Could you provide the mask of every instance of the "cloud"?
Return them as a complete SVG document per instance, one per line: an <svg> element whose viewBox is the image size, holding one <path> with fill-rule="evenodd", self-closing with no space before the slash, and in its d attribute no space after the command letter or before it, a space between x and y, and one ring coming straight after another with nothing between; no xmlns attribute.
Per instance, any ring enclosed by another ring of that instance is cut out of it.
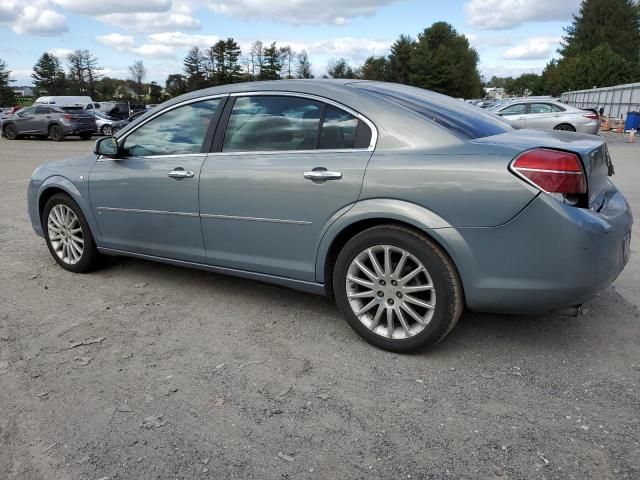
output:
<svg viewBox="0 0 640 480"><path fill-rule="evenodd" d="M553 21L563 21L570 20L572 14L578 10L581 0L555 0L551 2L536 0L469 0L464 7L467 23L475 28L484 29L509 29L520 25L526 22Z"/></svg>
<svg viewBox="0 0 640 480"><path fill-rule="evenodd" d="M66 48L53 48L55 49L51 49L47 52L55 56L60 59L66 59L66 58L69 54L73 53L74 50Z"/></svg>
<svg viewBox="0 0 640 480"><path fill-rule="evenodd" d="M18 5L18 3L10 0L5 0L0 3L0 23L8 23L13 21L17 19L21 13L21 9Z"/></svg>
<svg viewBox="0 0 640 480"><path fill-rule="evenodd" d="M132 36L124 35L117 33L111 33L111 34L95 37L99 42L105 45L116 49L117 50L121 50L125 49L129 47L133 47L135 42Z"/></svg>
<svg viewBox="0 0 640 480"><path fill-rule="evenodd" d="M380 7L393 3L398 0L298 0L294 1L288 0L209 0L208 5L215 13L248 19L266 19L278 22L297 25L302 24L324 24L345 25L351 18L373 16Z"/></svg>
<svg viewBox="0 0 640 480"><path fill-rule="evenodd" d="M175 58L176 54L175 50L171 47L163 45L151 44L144 44L139 47L131 48L130 51L131 52L142 57L153 58Z"/></svg>
<svg viewBox="0 0 640 480"><path fill-rule="evenodd" d="M199 30L201 27L201 22L190 14L182 13L134 13L130 14L120 13L114 13L95 17L100 21L114 26L136 32L146 32L174 30Z"/></svg>
<svg viewBox="0 0 640 480"><path fill-rule="evenodd" d="M165 32L148 35L148 39L150 43L176 47L190 47L197 46L203 48L208 48L220 40L219 36L211 35L188 34L181 32Z"/></svg>
<svg viewBox="0 0 640 480"><path fill-rule="evenodd" d="M57 12L47 9L42 9L36 6L29 5L24 7L21 12L12 24L12 28L17 34L24 35L51 36L59 35L68 31L67 21L65 17Z"/></svg>
<svg viewBox="0 0 640 480"><path fill-rule="evenodd" d="M171 0L51 0L56 4L75 13L91 15L111 14L115 13L166 12L170 10L171 6Z"/></svg>
<svg viewBox="0 0 640 480"><path fill-rule="evenodd" d="M560 37L538 37L534 38L530 38L523 44L515 46L505 51L502 58L508 60L538 60L547 59L552 53L557 45L561 42L562 38Z"/></svg>

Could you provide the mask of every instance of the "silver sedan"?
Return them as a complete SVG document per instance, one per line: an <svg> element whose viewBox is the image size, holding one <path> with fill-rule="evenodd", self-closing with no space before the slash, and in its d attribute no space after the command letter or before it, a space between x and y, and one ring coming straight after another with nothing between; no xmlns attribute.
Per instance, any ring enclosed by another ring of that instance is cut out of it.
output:
<svg viewBox="0 0 640 480"><path fill-rule="evenodd" d="M104 135L109 136L114 134L126 126L130 122L127 120L121 120L110 117L109 116L99 112L92 112L96 120L97 128L97 133Z"/></svg>
<svg viewBox="0 0 640 480"><path fill-rule="evenodd" d="M529 99L517 99L488 108L492 112L508 120L518 128L556 130L569 131L597 135L600 125L599 118L596 113L579 109L553 100Z"/></svg>

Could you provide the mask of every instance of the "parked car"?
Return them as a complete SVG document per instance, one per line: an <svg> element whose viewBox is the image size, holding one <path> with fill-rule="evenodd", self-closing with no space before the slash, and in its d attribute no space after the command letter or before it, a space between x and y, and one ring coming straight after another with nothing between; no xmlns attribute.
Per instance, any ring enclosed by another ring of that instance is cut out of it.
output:
<svg viewBox="0 0 640 480"><path fill-rule="evenodd" d="M93 114L95 118L97 127L97 133L104 135L109 136L114 134L126 126L130 122L127 120L120 120L116 119L97 111L96 110Z"/></svg>
<svg viewBox="0 0 640 480"><path fill-rule="evenodd" d="M96 123L92 114L83 112L77 113L69 113L55 106L43 105L38 105L21 109L12 116L1 121L2 136L12 141L23 136L36 136L49 137L54 141L62 141L66 136L77 135L84 139L89 139L96 130Z"/></svg>
<svg viewBox="0 0 640 480"><path fill-rule="evenodd" d="M54 105L58 107L79 107L85 110L94 110L99 109L101 105L93 101L90 96L41 96L34 101L34 105Z"/></svg>
<svg viewBox="0 0 640 480"><path fill-rule="evenodd" d="M591 111L582 110L550 99L517 99L488 108L489 110L507 119L519 128L540 129L550 129L584 133L596 135L599 131L600 123L598 114Z"/></svg>
<svg viewBox="0 0 640 480"><path fill-rule="evenodd" d="M357 333L373 344L392 351L405 352L437 344L454 327L464 308L477 311L534 314L577 306L613 282L628 260L632 218L628 203L608 177L614 172L605 141L599 137L555 131L516 130L501 118L455 99L405 85L360 81L285 80L223 86L190 93L167 102L112 137L99 138L93 154L37 168L28 188L28 210L34 230L45 239L55 262L70 272L85 272L95 267L100 254L130 256L258 280L334 297L345 318Z"/></svg>

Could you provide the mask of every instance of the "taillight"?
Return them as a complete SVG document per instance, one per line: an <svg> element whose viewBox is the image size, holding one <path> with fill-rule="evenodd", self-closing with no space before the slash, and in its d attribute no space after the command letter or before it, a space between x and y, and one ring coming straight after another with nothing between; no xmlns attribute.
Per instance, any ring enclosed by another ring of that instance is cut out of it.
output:
<svg viewBox="0 0 640 480"><path fill-rule="evenodd" d="M62 117L67 120L71 120L75 117L74 116L70 114L66 114Z"/></svg>
<svg viewBox="0 0 640 480"><path fill-rule="evenodd" d="M583 115L583 117L588 119L595 120L599 120L599 116L596 114L585 114L587 115Z"/></svg>
<svg viewBox="0 0 640 480"><path fill-rule="evenodd" d="M587 194L587 181L579 157L575 154L556 150L544 149L535 149L523 153L512 162L511 167L514 172L545 192L554 194L561 194L566 196Z"/></svg>

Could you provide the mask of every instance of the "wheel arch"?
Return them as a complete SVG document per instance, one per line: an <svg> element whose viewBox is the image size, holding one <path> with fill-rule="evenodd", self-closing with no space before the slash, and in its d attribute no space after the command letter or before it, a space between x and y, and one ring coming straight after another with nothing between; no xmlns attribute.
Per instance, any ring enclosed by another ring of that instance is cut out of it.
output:
<svg viewBox="0 0 640 480"><path fill-rule="evenodd" d="M88 224L94 239L98 244L99 234L99 230L96 223L89 204L75 185L67 178L60 176L54 176L46 179L40 187L37 198L38 214L38 218L41 228L44 229L43 220L44 207L47 201L53 196L59 193L65 194L71 198L78 206L82 212Z"/></svg>
<svg viewBox="0 0 640 480"><path fill-rule="evenodd" d="M366 229L382 225L391 225L402 226L427 237L443 250L451 262L459 278L464 293L463 259L467 254L460 254L456 249L461 247L465 252L468 247L454 228L438 215L420 206L407 202L390 199L360 201L350 210L327 228L321 241L316 261L316 280L324 284L327 295L332 295L332 279L335 262L340 251L349 240Z"/></svg>

